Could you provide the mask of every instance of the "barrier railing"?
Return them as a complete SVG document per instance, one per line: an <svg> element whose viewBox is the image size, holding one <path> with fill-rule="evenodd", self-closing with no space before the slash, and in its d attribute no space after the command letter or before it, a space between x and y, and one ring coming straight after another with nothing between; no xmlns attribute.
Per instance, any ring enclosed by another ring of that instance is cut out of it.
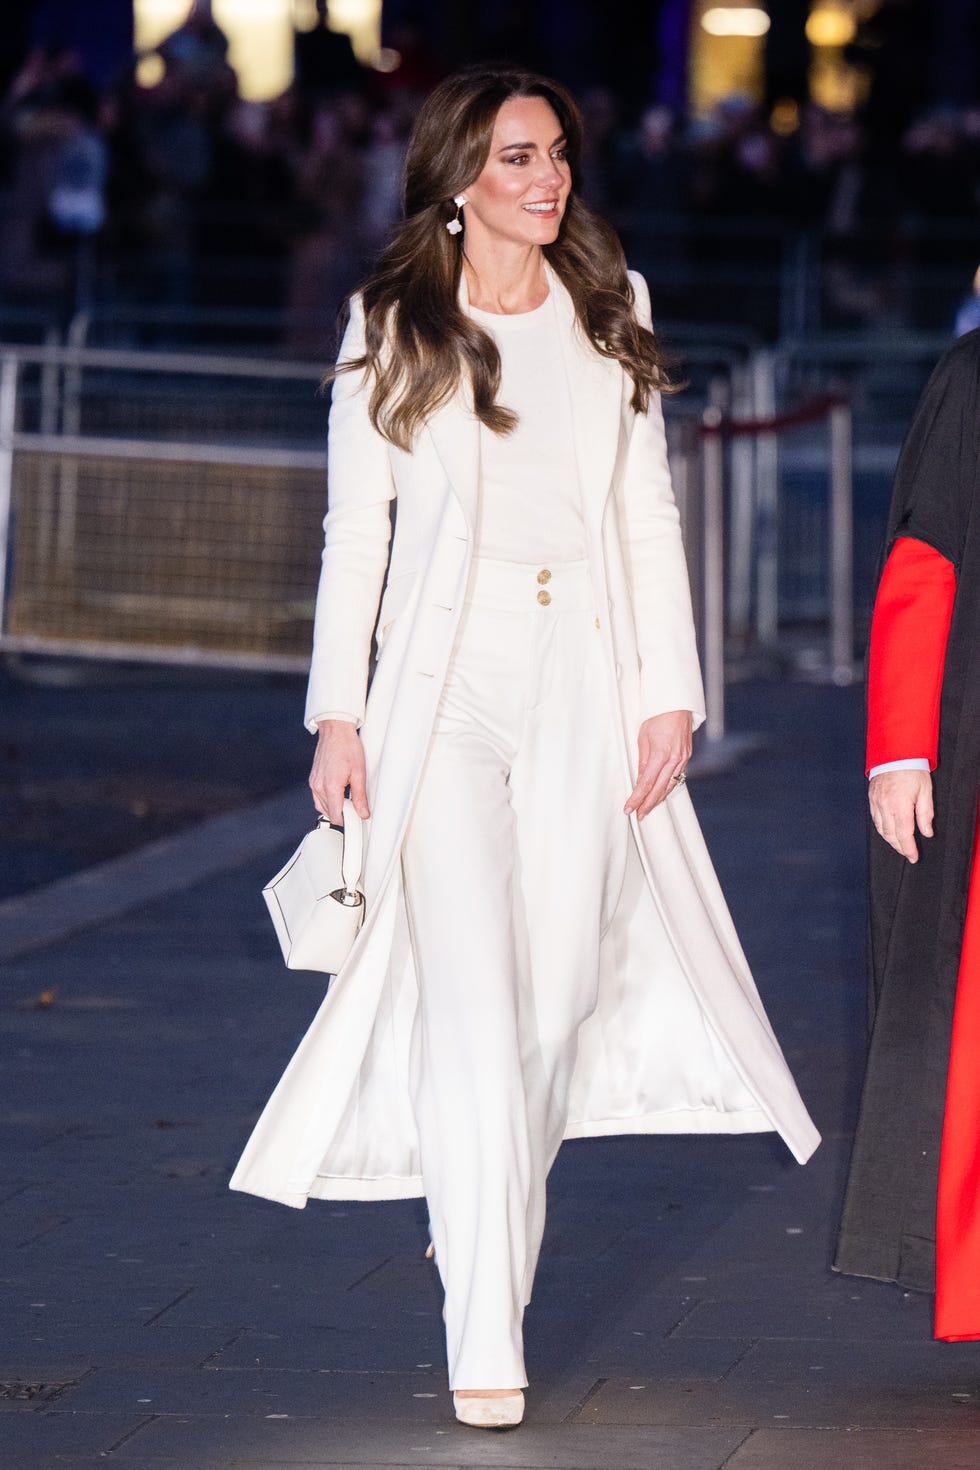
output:
<svg viewBox="0 0 980 1470"><path fill-rule="evenodd" d="M319 365L266 359L84 347L86 320L78 317L65 347L0 346L0 649L17 652L300 670L307 662L325 494L324 463L325 402L317 393ZM694 387L683 399L689 411L714 383L732 394L745 373L750 343L738 335L719 342L695 341L684 354L684 367ZM701 494L696 474L681 486L687 462L674 456L675 475L691 506Z"/></svg>
<svg viewBox="0 0 980 1470"><path fill-rule="evenodd" d="M0 648L11 651L299 670L307 664L325 495L324 403L318 392L320 365L163 354L0 347Z"/></svg>
<svg viewBox="0 0 980 1470"><path fill-rule="evenodd" d="M77 348L0 346L0 650L301 670L307 663L325 495L325 403L317 391L321 366L273 359ZM725 732L725 679L743 654L764 650L792 663L796 626L807 624L806 671L842 684L853 676L855 634L852 404L847 394L821 391L790 412L775 412L785 360L742 341L694 343L684 361L696 389L668 404L672 470L686 532L709 696L708 737L718 741ZM785 485L801 461L809 476L805 516ZM925 363L933 339L914 360ZM794 589L809 577L805 597Z"/></svg>
<svg viewBox="0 0 980 1470"><path fill-rule="evenodd" d="M808 675L844 685L855 677L852 408L846 395L826 393L813 396L792 410L764 417L727 418L717 404L704 408L697 433L688 426L673 461L699 620L707 709L706 740L720 743L726 735L725 686L733 655L745 651L744 626L733 622L732 607L755 610L758 649L777 650L781 637L778 475L780 437L797 429L827 424L829 439L825 454L828 472L825 558L828 589L822 657L807 666ZM740 475L734 452L740 443L754 443L762 470L772 469L774 474ZM748 579L732 595L734 576Z"/></svg>

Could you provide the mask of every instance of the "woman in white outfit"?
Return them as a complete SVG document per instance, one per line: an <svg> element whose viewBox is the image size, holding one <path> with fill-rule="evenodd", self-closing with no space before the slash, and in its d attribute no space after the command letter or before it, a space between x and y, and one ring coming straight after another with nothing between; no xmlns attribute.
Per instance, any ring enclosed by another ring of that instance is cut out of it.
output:
<svg viewBox="0 0 980 1470"><path fill-rule="evenodd" d="M345 787L367 827L365 927L253 1133L231 1185L299 1207L309 1199L426 1198L444 1295L449 1369L457 1418L486 1427L517 1424L523 1415L523 1322L543 1234L546 1177L563 1138L627 1132L779 1130L802 1162L818 1141L768 1023L706 853L683 781L703 698L678 518L670 487L660 401L661 363L643 278L627 271L618 239L575 195L581 124L573 100L557 83L519 71L476 68L441 83L422 109L407 153L405 223L352 305L335 375L329 437L329 500L306 721L319 738L310 782L318 809L339 823ZM366 699L372 627L379 652Z"/></svg>

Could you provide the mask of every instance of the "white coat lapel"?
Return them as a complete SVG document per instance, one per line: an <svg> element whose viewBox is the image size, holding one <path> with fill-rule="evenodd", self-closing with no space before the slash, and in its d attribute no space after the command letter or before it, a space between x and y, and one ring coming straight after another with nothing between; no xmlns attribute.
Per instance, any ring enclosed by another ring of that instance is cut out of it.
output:
<svg viewBox="0 0 980 1470"><path fill-rule="evenodd" d="M440 461L460 503L471 534L475 533L479 507L480 456L480 422L470 407L467 386L462 382L450 402L435 413L428 426ZM457 300L464 313L468 311L469 301L465 275L461 273Z"/></svg>
<svg viewBox="0 0 980 1470"><path fill-rule="evenodd" d="M469 408L461 388L449 402L432 417L428 426L438 457L460 504L471 534L475 532L477 522L479 499L480 457L479 421Z"/></svg>
<svg viewBox="0 0 980 1470"><path fill-rule="evenodd" d="M623 386L623 370L617 361L601 356L589 342L577 321L572 299L550 265L548 273L562 330L560 334L570 396L575 442L584 509L601 511L612 480L619 442Z"/></svg>

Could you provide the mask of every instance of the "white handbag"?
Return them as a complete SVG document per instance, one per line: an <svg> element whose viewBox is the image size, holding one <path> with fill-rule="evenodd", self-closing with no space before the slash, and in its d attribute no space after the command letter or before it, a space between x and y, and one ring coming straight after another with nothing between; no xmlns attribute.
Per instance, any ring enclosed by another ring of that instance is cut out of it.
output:
<svg viewBox="0 0 980 1470"><path fill-rule="evenodd" d="M319 816L315 828L304 838L296 852L262 891L288 967L336 974L344 964L364 920L365 902L360 884L363 849L362 823L349 800L344 802L343 829L331 826L325 817Z"/></svg>

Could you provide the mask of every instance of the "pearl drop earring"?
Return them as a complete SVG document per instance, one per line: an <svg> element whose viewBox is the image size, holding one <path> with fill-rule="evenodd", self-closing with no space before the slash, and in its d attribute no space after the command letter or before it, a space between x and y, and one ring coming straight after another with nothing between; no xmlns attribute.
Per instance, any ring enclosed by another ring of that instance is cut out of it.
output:
<svg viewBox="0 0 980 1470"><path fill-rule="evenodd" d="M456 214L453 219L447 222L445 227L451 235L455 235L461 232L463 228L463 224L459 217L462 205L466 203L465 196L456 195L453 201L457 205Z"/></svg>

